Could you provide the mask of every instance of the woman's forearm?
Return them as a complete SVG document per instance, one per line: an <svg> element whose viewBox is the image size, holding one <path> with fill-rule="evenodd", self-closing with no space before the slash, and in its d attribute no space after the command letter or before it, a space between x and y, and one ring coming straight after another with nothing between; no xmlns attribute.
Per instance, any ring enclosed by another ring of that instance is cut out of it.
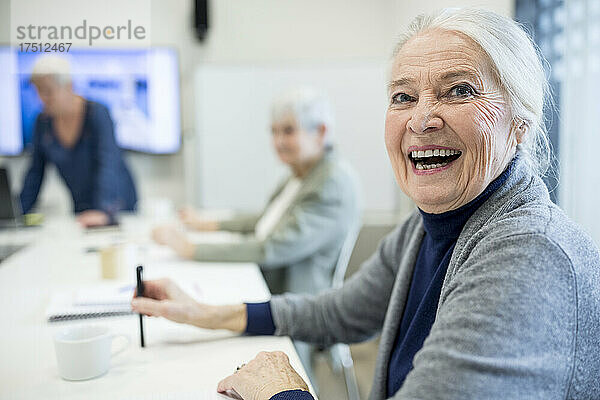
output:
<svg viewBox="0 0 600 400"><path fill-rule="evenodd" d="M192 317L192 321L190 323L201 328L216 329L226 329L234 332L241 333L245 331L247 324L247 312L245 304L227 305L220 306L206 305L201 305L199 304L196 311Z"/></svg>
<svg viewBox="0 0 600 400"><path fill-rule="evenodd" d="M216 220L208 219L204 219L198 218L200 219L195 220L193 224L191 225L193 226L195 230L202 231L211 232L220 230L219 229L219 222Z"/></svg>

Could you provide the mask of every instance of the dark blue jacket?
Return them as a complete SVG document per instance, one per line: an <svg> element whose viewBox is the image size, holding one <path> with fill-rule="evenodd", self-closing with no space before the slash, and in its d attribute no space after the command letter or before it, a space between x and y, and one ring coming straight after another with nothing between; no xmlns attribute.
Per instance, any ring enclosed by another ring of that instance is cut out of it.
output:
<svg viewBox="0 0 600 400"><path fill-rule="evenodd" d="M135 186L131 175L125 164L115 140L113 122L106 107L96 102L86 101L84 120L80 136L73 148L64 148L55 135L51 117L43 113L37 116L33 138L33 151L31 164L26 176L20 197L23 213L28 213L36 202L43 179L46 162L53 163L62 177L70 192L73 200L73 212L77 213L90 209L102 210L112 215L121 210L131 211L135 209L137 198Z"/></svg>

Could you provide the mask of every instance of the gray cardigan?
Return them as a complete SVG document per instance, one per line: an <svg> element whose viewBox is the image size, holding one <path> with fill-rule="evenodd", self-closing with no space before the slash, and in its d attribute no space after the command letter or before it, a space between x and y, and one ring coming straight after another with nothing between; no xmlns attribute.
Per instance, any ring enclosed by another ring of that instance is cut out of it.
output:
<svg viewBox="0 0 600 400"><path fill-rule="evenodd" d="M550 201L545 185L538 177L531 174L521 160L517 160L509 178L469 219L458 238L444 281L434 324L422 348L415 356L412 370L393 399L600 399L600 253L590 238ZM370 399L384 399L386 394L387 368L407 296L413 269L424 232L420 214L416 212L382 241L377 251L341 289L328 291L316 297L292 295L277 296L272 299L271 306L277 334L326 345L337 342L353 343L366 340L381 331L381 341Z"/></svg>
<svg viewBox="0 0 600 400"><path fill-rule="evenodd" d="M219 221L219 229L248 234L241 243L223 244L206 243L197 245L194 258L199 261L244 261L255 262L259 264L272 292L317 293L331 286L332 273L345 238L349 231L360 223L360 207L358 181L352 168L338 157L335 151L329 149L322 158L302 181L301 187L289 206L268 236L263 240L258 240L253 234L256 223L262 217L262 213L239 215L231 219ZM281 192L291 177L280 184L269 200L267 207Z"/></svg>

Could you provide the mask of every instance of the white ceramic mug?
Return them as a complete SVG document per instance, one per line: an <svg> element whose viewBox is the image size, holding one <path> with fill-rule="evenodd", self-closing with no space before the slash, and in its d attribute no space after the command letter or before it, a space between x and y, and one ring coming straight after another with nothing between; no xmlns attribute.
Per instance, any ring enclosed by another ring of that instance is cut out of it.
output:
<svg viewBox="0 0 600 400"><path fill-rule="evenodd" d="M110 333L108 327L97 325L84 325L69 327L64 329L55 334L54 338L58 369L60 376L66 380L84 380L93 378L101 375L107 372L110 366L110 358L115 355L125 350L130 343L130 338L125 335L114 335ZM112 343L115 338L123 338L128 342L120 350L112 351Z"/></svg>

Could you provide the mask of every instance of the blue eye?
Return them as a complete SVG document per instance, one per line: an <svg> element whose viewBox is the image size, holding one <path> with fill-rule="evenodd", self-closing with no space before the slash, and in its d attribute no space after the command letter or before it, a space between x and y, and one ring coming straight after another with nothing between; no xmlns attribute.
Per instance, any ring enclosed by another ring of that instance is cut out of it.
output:
<svg viewBox="0 0 600 400"><path fill-rule="evenodd" d="M475 94L475 90L469 85L465 84L455 85L450 91L449 94L451 96L464 98L472 96Z"/></svg>
<svg viewBox="0 0 600 400"><path fill-rule="evenodd" d="M414 100L414 98L405 93L397 93L399 94L395 94L392 98L392 103L406 103Z"/></svg>

